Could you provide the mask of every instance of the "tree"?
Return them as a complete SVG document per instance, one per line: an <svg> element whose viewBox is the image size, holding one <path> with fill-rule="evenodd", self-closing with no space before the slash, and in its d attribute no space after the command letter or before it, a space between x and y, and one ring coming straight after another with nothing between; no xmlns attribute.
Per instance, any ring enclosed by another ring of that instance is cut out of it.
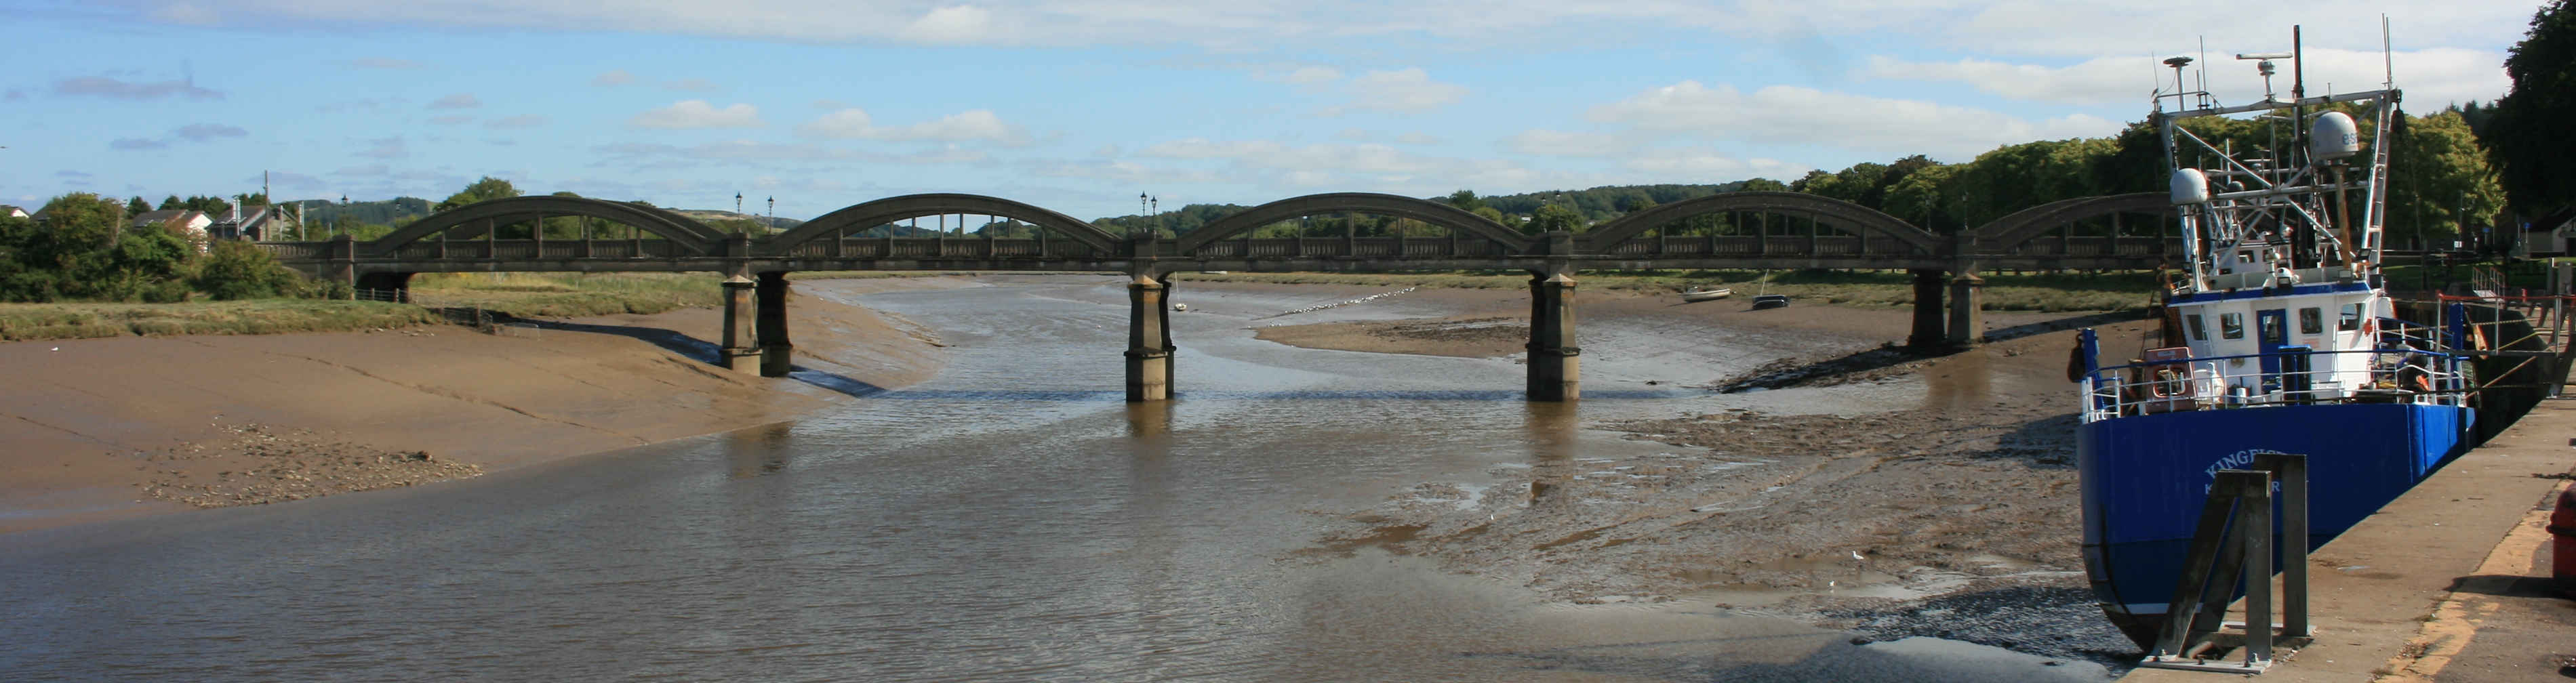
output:
<svg viewBox="0 0 2576 683"><path fill-rule="evenodd" d="M2446 111L2423 117L2405 117L2392 149L2388 207L2393 237L2439 239L2452 235L2456 227L2481 223L2483 218L2497 214L2505 196L2463 117L2458 112Z"/></svg>
<svg viewBox="0 0 2576 683"><path fill-rule="evenodd" d="M157 207L158 210L171 210L184 208L182 201L177 195L169 195Z"/></svg>
<svg viewBox="0 0 2576 683"><path fill-rule="evenodd" d="M133 196L126 205L127 214L130 216L148 212L153 210L152 205L143 198L139 196Z"/></svg>
<svg viewBox="0 0 2576 683"><path fill-rule="evenodd" d="M498 199L520 196L520 191L507 181L489 176L485 176L442 201L435 207L435 211L444 211L463 206Z"/></svg>
<svg viewBox="0 0 2576 683"><path fill-rule="evenodd" d="M1486 203L1471 190L1461 189L1449 195L1446 201L1452 206L1465 211L1474 212L1476 209L1486 207Z"/></svg>
<svg viewBox="0 0 2576 683"><path fill-rule="evenodd" d="M1778 192L1789 191L1789 186L1779 181L1760 177L1755 177L1743 181L1737 191L1750 192Z"/></svg>
<svg viewBox="0 0 2576 683"><path fill-rule="evenodd" d="M298 294L303 288L303 280L295 273L278 264L267 252L250 243L236 240L217 240L213 244L196 278L195 286L217 299L257 298Z"/></svg>
<svg viewBox="0 0 2576 683"><path fill-rule="evenodd" d="M1554 202L1538 205L1533 212L1529 221L1523 226L1522 231L1529 234L1538 234L1556 231L1572 232L1580 229L1585 224L1582 215L1566 204Z"/></svg>
<svg viewBox="0 0 2576 683"><path fill-rule="evenodd" d="M2500 173L2502 187L2511 204L2528 215L2551 212L2576 200L2576 140L2564 132L2566 122L2576 119L2576 13L2565 0L2550 0L2535 13L2524 39L2511 48L2504 65L2512 85L2507 94L2490 108L2489 134L2480 138L2488 157Z"/></svg>

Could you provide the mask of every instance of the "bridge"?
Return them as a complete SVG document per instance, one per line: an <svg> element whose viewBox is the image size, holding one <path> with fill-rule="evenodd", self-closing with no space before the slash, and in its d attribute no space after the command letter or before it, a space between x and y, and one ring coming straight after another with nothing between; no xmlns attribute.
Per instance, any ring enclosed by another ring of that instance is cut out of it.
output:
<svg viewBox="0 0 2576 683"><path fill-rule="evenodd" d="M1939 235L1868 207L1819 196L1786 192L1737 192L1655 206L1573 233L1528 234L1438 201L1375 193L1329 193L1282 199L1230 215L1177 238L1114 235L1064 214L1008 199L970 194L917 194L855 204L772 235L728 234L685 216L646 205L574 197L532 196L493 200L434 213L378 239L259 243L283 264L323 279L369 289L404 289L413 274L428 272L711 272L725 278L721 365L774 377L788 372L787 273L819 270L1118 272L1129 276L1131 322L1125 360L1129 401L1169 399L1175 364L1166 304L1176 272L1212 270L1278 272L1527 271L1533 299L1526 396L1533 401L1578 400L1580 393L1574 318L1576 273L1587 270L1849 268L1906 270L1914 275L1915 305L1909 344L1920 347L1965 346L1982 337L1978 273L1999 269L2150 269L2180 255L2179 239L2163 236L2172 209L2163 192L2070 199L2025 209L1969 231ZM1312 216L1352 214L1389 216L1419 224L1426 235L1255 238L1257 228ZM881 225L951 214L1026 224L1034 236L861 237ZM1703 216L1725 216L1744 234L1668 234ZM547 239L541 225L547 218L577 220L579 239ZM2124 224L2144 226L2153 236L2123 236ZM502 240L505 229L527 236Z"/></svg>

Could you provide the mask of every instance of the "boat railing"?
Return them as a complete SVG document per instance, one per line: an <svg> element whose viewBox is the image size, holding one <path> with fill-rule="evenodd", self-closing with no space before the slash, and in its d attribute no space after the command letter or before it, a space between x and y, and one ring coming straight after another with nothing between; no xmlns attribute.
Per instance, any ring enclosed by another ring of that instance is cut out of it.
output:
<svg viewBox="0 0 2576 683"><path fill-rule="evenodd" d="M2464 356L2414 349L2388 348L2350 351L2303 351L2178 359L2100 368L2083 378L2084 422L2156 413L2341 403L2397 403L2462 406L2475 388Z"/></svg>

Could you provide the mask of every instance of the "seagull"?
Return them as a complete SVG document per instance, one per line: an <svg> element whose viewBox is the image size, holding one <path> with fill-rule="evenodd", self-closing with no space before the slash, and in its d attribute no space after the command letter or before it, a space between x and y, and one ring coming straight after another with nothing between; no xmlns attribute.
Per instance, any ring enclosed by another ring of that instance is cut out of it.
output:
<svg viewBox="0 0 2576 683"><path fill-rule="evenodd" d="M58 352L60 349L60 347L53 347L49 350L51 351Z"/></svg>
<svg viewBox="0 0 2576 683"><path fill-rule="evenodd" d="M1857 561L1864 561L1865 557L1860 553L1856 551L1851 551L1851 557Z"/></svg>

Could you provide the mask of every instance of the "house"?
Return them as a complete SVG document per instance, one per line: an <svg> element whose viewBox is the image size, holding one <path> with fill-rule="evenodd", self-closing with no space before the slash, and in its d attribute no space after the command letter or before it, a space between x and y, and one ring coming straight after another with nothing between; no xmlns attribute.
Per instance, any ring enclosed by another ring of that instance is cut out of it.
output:
<svg viewBox="0 0 2576 683"><path fill-rule="evenodd" d="M237 207L226 215L214 221L210 227L210 235L216 239L266 240L290 234L294 229L297 222L294 217L277 205L263 205L250 207Z"/></svg>
<svg viewBox="0 0 2576 683"><path fill-rule="evenodd" d="M2523 256L2531 257L2565 255L2570 253L2571 243L2576 243L2576 206L2537 218L2525 224L2517 247Z"/></svg>
<svg viewBox="0 0 2576 683"><path fill-rule="evenodd" d="M0 217L15 218L26 218L31 217L29 213L20 207L9 205L0 205Z"/></svg>
<svg viewBox="0 0 2576 683"><path fill-rule="evenodd" d="M200 240L207 237L209 228L215 223L205 212L182 209L146 211L132 217L129 224L133 227L163 226L182 236Z"/></svg>

